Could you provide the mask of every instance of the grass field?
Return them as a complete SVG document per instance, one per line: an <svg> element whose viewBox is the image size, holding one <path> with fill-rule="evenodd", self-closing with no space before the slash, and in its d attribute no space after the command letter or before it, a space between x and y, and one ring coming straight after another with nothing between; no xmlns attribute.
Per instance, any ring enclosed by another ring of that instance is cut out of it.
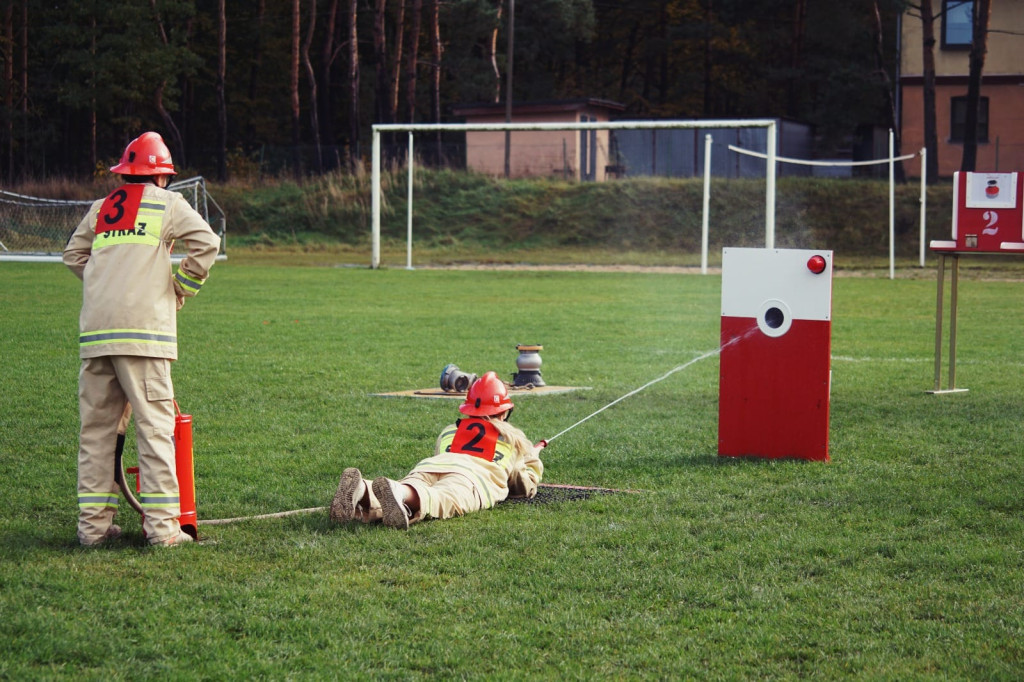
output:
<svg viewBox="0 0 1024 682"><path fill-rule="evenodd" d="M127 535L108 547L88 551L77 546L75 488L78 281L60 265L0 265L0 337L3 341L0 408L0 679L340 679L367 678L632 679L1021 679L1024 675L1024 520L1021 420L1024 403L1024 281L962 280L957 383L969 393L931 396L935 280L837 277L834 283L831 463L725 459L716 456L718 361L714 355L629 398L560 437L545 450L545 482L638 491L546 504L508 504L463 518L422 523L405 532L372 526L332 527L325 512L199 528L217 544L162 551L146 547L138 517L124 504L118 518ZM206 287L179 315L180 359L173 368L178 401L194 418L199 521L325 506L345 466L359 466L367 476L400 476L430 451L438 430L456 415L455 402L376 397L375 393L434 386L444 364L508 375L515 370L515 343L540 343L548 383L591 388L562 395L518 397L514 420L534 440L551 436L615 399L718 345L720 278L716 276L588 272L477 272L284 266L231 260L216 266Z"/></svg>

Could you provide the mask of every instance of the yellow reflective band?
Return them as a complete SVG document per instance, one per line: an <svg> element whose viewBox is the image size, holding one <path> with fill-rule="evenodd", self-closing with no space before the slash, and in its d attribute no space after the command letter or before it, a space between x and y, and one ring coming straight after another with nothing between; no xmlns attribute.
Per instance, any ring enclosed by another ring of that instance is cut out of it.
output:
<svg viewBox="0 0 1024 682"><path fill-rule="evenodd" d="M154 202L147 202L143 201L140 206L136 220L136 226L142 226L146 234L151 235L159 239L162 232L162 219L166 208L165 204Z"/></svg>
<svg viewBox="0 0 1024 682"><path fill-rule="evenodd" d="M78 495L78 506L81 508L95 507L110 508L117 508L119 499L118 501L117 493L111 492L98 492L94 493L83 493Z"/></svg>
<svg viewBox="0 0 1024 682"><path fill-rule="evenodd" d="M114 329L110 330L99 330L80 333L80 346L90 346L115 343L132 343L166 345L176 345L176 336L156 331L135 329Z"/></svg>
<svg viewBox="0 0 1024 682"><path fill-rule="evenodd" d="M500 459L496 456L493 461L500 464L502 468L507 470L513 459L513 449L511 445L505 441L499 438L496 444L495 450L503 455Z"/></svg>
<svg viewBox="0 0 1024 682"><path fill-rule="evenodd" d="M193 293L193 294L197 293L202 286L205 280L198 279L189 275L179 266L175 276L177 281L184 289Z"/></svg>
<svg viewBox="0 0 1024 682"><path fill-rule="evenodd" d="M162 219L166 205L158 202L144 202L140 204L132 229L123 230L112 230L99 233L94 236L93 250L116 244L139 244L157 247L161 242L160 237L162 230Z"/></svg>
<svg viewBox="0 0 1024 682"><path fill-rule="evenodd" d="M173 509L180 507L180 496L177 494L151 493L141 493L139 496L140 507L152 509Z"/></svg>
<svg viewBox="0 0 1024 682"><path fill-rule="evenodd" d="M439 452L450 452L450 447L454 439L456 432L456 428L448 431L443 432L440 438L439 447Z"/></svg>

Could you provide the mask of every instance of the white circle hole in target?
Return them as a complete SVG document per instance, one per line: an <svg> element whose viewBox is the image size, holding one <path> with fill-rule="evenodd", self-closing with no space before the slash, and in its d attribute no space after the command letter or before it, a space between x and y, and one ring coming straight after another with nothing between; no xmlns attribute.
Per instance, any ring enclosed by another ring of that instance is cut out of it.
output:
<svg viewBox="0 0 1024 682"><path fill-rule="evenodd" d="M768 299L760 305L757 318L758 327L764 334L770 337L781 337L789 331L792 323L792 314L788 305L783 301L776 299Z"/></svg>

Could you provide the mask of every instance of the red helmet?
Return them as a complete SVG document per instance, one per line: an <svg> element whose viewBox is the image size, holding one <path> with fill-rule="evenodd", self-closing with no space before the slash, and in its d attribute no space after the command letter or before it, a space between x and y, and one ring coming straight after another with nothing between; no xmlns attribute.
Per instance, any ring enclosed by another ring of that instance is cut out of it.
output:
<svg viewBox="0 0 1024 682"><path fill-rule="evenodd" d="M513 404L509 398L507 387L494 371L489 371L474 382L468 390L466 400L459 408L462 413L471 416L490 416L500 414L513 408Z"/></svg>
<svg viewBox="0 0 1024 682"><path fill-rule="evenodd" d="M155 132L145 132L127 145L122 156L120 163L110 168L111 173L140 176L157 175L176 175L170 152L160 135Z"/></svg>

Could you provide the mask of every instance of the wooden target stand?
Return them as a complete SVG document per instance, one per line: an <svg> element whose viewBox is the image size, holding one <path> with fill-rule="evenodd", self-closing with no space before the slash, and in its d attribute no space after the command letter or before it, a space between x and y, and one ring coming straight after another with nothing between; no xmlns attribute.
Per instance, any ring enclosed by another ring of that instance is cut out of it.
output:
<svg viewBox="0 0 1024 682"><path fill-rule="evenodd" d="M925 391L930 394L964 393L970 389L956 386L957 316L958 312L959 268L960 257L964 255L999 255L995 252L961 251L951 250L951 246L956 242L940 242L932 241L931 248L940 257L937 272L936 308L934 367L934 380L932 389ZM946 387L942 387L941 377L942 373L942 341L945 312L944 302L945 276L948 258L952 261L949 265L950 276L949 325L948 354L948 375ZM1013 253L1024 256L1024 244L1012 244L1004 243L1002 254Z"/></svg>
<svg viewBox="0 0 1024 682"><path fill-rule="evenodd" d="M934 387L926 392L932 394L942 394L967 392L968 388L956 388L956 337L958 302L958 288L960 252L935 249L933 244L933 249L939 256L937 277L935 340L934 363ZM943 389L941 385L942 363L942 346L943 324L945 311L944 304L945 274L947 257L953 260L950 268L951 274L949 313L949 351L947 388Z"/></svg>

